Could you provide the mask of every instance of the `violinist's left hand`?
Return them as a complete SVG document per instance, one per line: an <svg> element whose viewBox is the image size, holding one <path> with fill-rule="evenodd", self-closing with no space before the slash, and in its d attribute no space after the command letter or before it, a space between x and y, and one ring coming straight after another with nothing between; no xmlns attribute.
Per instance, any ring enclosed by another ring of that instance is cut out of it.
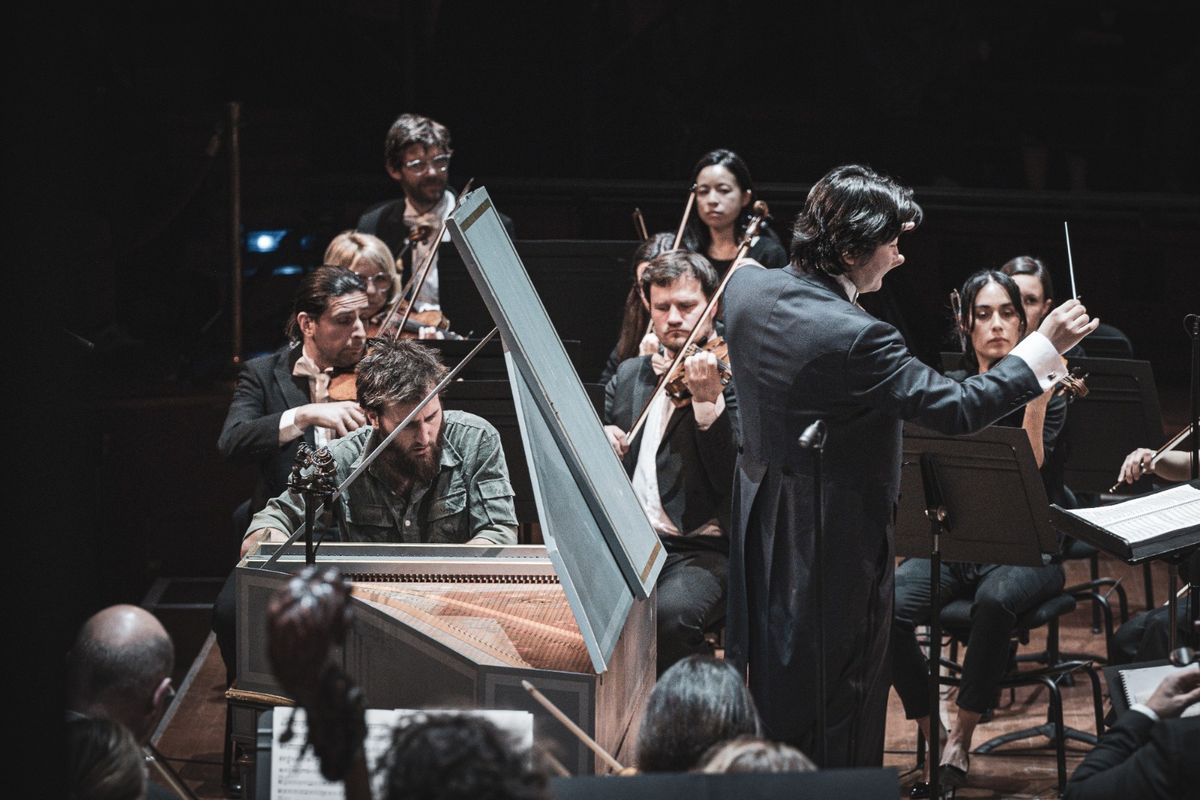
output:
<svg viewBox="0 0 1200 800"><path fill-rule="evenodd" d="M716 355L706 351L702 351L684 360L685 379L694 401L714 403L723 391Z"/></svg>
<svg viewBox="0 0 1200 800"><path fill-rule="evenodd" d="M438 340L444 339L444 335L437 327L431 326L422 326L418 334L418 339L427 340L433 339Z"/></svg>

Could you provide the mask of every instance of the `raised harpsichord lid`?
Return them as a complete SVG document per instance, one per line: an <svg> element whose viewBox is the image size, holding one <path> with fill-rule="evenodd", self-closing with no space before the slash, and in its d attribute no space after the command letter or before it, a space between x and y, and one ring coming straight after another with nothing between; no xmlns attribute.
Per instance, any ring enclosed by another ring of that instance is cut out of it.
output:
<svg viewBox="0 0 1200 800"><path fill-rule="evenodd" d="M665 561L664 549L634 495L628 477L611 450L593 406L532 283L484 188L468 193L448 222L449 232L504 340L510 377L544 537L551 557L598 673L604 671L635 599L646 599Z"/></svg>

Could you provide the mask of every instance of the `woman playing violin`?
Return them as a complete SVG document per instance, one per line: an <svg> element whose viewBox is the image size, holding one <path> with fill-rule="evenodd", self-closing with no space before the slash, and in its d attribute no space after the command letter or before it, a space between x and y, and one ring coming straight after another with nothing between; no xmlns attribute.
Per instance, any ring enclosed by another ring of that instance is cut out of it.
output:
<svg viewBox="0 0 1200 800"><path fill-rule="evenodd" d="M718 149L705 154L697 163L693 171L695 199L695 214L689 218L684 238L685 247L705 256L721 276L727 271L738 249L750 217L754 191L750 172L744 161L732 150ZM751 244L747 256L768 268L784 267L788 262L787 254L776 235L765 226Z"/></svg>
<svg viewBox="0 0 1200 800"><path fill-rule="evenodd" d="M366 283L368 305L364 315L368 337L378 335L378 326L387 312L388 305L400 287L399 278L391 252L382 240L372 235L352 230L348 230L339 234L331 241L324 254L323 263L347 268L361 277Z"/></svg>

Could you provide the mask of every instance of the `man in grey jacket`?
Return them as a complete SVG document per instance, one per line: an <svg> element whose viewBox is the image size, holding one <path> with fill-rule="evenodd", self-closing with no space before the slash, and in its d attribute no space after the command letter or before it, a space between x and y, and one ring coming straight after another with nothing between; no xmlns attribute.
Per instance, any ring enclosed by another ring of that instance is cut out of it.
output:
<svg viewBox="0 0 1200 800"><path fill-rule="evenodd" d="M439 397L434 397L333 505L334 518L344 541L431 543L513 544L516 540L513 493L498 433L487 421L469 413L443 410ZM356 396L370 424L331 444L339 485L442 379L446 370L432 350L407 340L373 340L371 349L358 365ZM286 491L253 516L243 543L243 554L259 541L282 541L304 522L303 502Z"/></svg>

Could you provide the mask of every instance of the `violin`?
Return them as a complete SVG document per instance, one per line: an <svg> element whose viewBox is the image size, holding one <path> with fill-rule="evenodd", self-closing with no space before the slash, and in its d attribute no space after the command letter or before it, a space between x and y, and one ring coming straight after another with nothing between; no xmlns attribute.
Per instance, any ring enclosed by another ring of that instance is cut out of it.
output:
<svg viewBox="0 0 1200 800"><path fill-rule="evenodd" d="M716 357L722 387L727 386L732 378L732 373L728 359L728 343L721 337L714 334L702 343L694 343L685 348L686 353L668 379L665 388L669 396L676 401L685 401L691 397L691 389L687 386L684 361L699 352L710 352Z"/></svg>
<svg viewBox="0 0 1200 800"><path fill-rule="evenodd" d="M1081 367L1073 368L1057 382L1053 388L1055 397L1060 395L1070 398L1085 398L1088 394L1089 390L1085 382L1087 374ZM1066 365L1066 359L1063 364Z"/></svg>
<svg viewBox="0 0 1200 800"><path fill-rule="evenodd" d="M742 241L729 269L713 293L700 315L701 320L715 313L715 309L730 279L738 269L743 266L745 257L754 238L758 236L760 228L770 213L767 204L760 200L753 204L753 215L747 225ZM646 421L652 403L664 386L668 377L673 377L682 366L683 360L694 352L689 353L689 348L697 340L700 329L698 325L689 335L667 371L662 377L642 410L626 435L628 441L632 441ZM682 233L683 225L677 237L677 242ZM686 224L687 211L683 220Z"/></svg>
<svg viewBox="0 0 1200 800"><path fill-rule="evenodd" d="M406 236L404 244L395 258L397 270L402 274L403 270L403 257L413 245L425 243L433 231L433 227L426 224L419 224L410 230Z"/></svg>

